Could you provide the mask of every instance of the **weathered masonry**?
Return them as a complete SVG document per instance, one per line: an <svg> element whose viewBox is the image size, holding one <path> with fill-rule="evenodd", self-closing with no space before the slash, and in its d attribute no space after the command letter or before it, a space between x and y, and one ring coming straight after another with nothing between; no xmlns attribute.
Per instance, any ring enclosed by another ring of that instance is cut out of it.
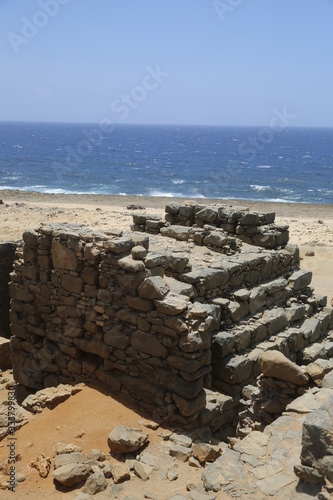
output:
<svg viewBox="0 0 333 500"><path fill-rule="evenodd" d="M8 291L8 284L13 267L13 262L15 258L15 254L17 245L13 242L2 242L0 245L0 263L1 261L0 269L0 337L9 338L10 336L10 322L9 313L10 303Z"/></svg>
<svg viewBox="0 0 333 500"><path fill-rule="evenodd" d="M299 255L297 246L288 245L288 228L275 226L273 214L254 214L238 210L192 205L176 206L166 206L166 221L146 214L135 214L133 232L93 232L81 226L65 225L42 226L35 231L24 232L24 247L15 262L10 284L12 349L15 380L30 391L62 383L93 382L106 386L115 392L129 395L142 407L149 410L155 417L183 424L208 425L214 430L236 424L241 389L259 374L258 358L265 350L278 349L295 362L305 363L312 344L325 342L325 337L333 322L332 308L326 307L326 298L315 295L310 287L311 273L299 270ZM151 228L152 236L142 232ZM185 212L189 217L179 218Z"/></svg>

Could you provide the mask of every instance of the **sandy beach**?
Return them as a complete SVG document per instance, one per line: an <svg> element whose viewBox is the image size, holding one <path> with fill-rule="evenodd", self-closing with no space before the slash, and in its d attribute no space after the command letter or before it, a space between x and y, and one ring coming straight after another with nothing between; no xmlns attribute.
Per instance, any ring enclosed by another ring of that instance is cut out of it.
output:
<svg viewBox="0 0 333 500"><path fill-rule="evenodd" d="M131 204L140 205L149 213L163 214L166 203L171 201L180 202L186 200L181 198L176 199L159 197L94 195L78 195L48 194L32 192L14 191L0 191L0 198L3 202L0 206L1 219L0 226L0 241L20 239L24 230L37 228L41 223L64 222L83 224L91 228L110 229L114 228L128 230L131 224L133 211L126 208ZM276 212L276 223L288 224L290 228L290 242L299 245L302 259L301 267L313 271L313 286L318 294L327 295L329 302L333 296L333 204L326 205L262 202L242 200L229 200L200 199L194 200L201 204L213 204L238 206L260 212Z"/></svg>

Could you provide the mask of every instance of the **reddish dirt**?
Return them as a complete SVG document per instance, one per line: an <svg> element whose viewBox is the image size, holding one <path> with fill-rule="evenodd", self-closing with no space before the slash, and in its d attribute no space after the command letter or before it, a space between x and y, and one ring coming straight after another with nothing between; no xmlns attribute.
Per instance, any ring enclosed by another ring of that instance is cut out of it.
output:
<svg viewBox="0 0 333 500"><path fill-rule="evenodd" d="M17 498L37 500L41 498L59 499L66 498L72 499L81 489L76 489L66 492L57 490L53 482L52 465L48 477L44 479L39 476L38 471L30 466L31 462L37 458L41 453L50 458L52 463L56 455L55 448L58 442L66 444L75 443L86 454L92 449L98 449L109 455L107 437L115 425L120 424L135 428L140 428L149 435L149 444L147 451L151 452L156 456L160 451L160 457L168 451L163 446L163 440L161 436L167 430L160 427L155 431L139 425L139 419L150 419L148 414L143 415L125 405L108 394L94 388L84 387L82 391L71 397L52 410L44 409L42 413L32 416L30 422L16 432L16 452L22 457L16 464L16 471L22 473L26 476L26 480L18 485L14 494L7 490L0 490L0 496L1 500ZM199 483L201 471L191 467L187 464L177 462L172 466L179 473L179 479L172 482L157 478L144 482L131 473L131 480L120 485L123 489L118 498L128 495L132 495L139 499L143 498L146 491L152 492L162 499L169 495L182 492L186 494L185 479ZM7 437L0 444L0 463L4 464L8 457ZM110 488L113 482L111 478L106 492L95 495L96 500L103 498L110 498ZM112 463L117 463L116 458L109 456ZM1 399L5 399L5 391L1 391ZM8 477L2 476L2 480L8 481Z"/></svg>

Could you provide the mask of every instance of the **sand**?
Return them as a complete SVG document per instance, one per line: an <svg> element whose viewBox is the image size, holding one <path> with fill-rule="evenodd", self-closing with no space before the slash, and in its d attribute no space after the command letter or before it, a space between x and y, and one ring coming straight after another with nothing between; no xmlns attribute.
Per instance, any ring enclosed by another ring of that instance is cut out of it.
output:
<svg viewBox="0 0 333 500"><path fill-rule="evenodd" d="M0 208L0 241L21 239L24 229L36 229L41 223L60 222L67 222L84 224L92 228L108 229L113 228L129 230L132 219L132 211L125 208L131 204L138 204L146 208L148 213L164 214L164 205L171 201L184 201L184 199L177 199L158 197L91 195L76 195L50 194L16 191L0 191L0 199L4 200ZM299 244L302 259L301 267L313 271L313 285L318 294L327 295L330 301L333 296L333 204L323 205L284 203L258 202L242 200L207 200L197 199L198 203L212 203L245 207L258 212L276 212L276 223L288 224L290 228L290 242ZM315 254L310 256L305 254Z"/></svg>

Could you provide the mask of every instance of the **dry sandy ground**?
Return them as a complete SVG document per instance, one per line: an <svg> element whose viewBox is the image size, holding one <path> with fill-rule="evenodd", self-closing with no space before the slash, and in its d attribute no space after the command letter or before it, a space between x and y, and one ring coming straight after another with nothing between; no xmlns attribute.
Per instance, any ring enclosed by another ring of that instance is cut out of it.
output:
<svg viewBox="0 0 333 500"><path fill-rule="evenodd" d="M52 410L44 409L42 413L32 417L29 423L15 433L16 441L16 453L20 455L20 460L16 462L16 473L23 473L27 479L17 486L15 493L0 489L0 500L15 499L21 499L38 500L43 498L60 500L64 498L73 499L80 489L74 488L66 492L56 488L52 476L53 464L47 478L41 478L37 470L29 465L42 453L46 457L51 459L52 464L56 456L55 449L59 442L66 444L72 443L80 447L86 456L91 449L98 449L108 455L110 451L107 444L107 438L114 426L120 424L140 429L149 436L149 444L147 450L155 456L161 456L168 453L162 435L168 432L166 428L160 427L155 432L140 424L144 416L149 419L149 415L142 415L130 407L130 403L126 399L122 402L99 390L85 386L82 391L62 403ZM153 484L149 481L145 482L133 475L130 480L117 486L120 490L118 499L128 495L141 500L147 492L153 492L160 499L166 498L170 495L180 493L186 493L185 482L190 481L196 483L200 482L200 472L187 464L177 461L171 467L178 475L178 479L167 484L168 490L165 495L166 479L156 477ZM8 458L7 437L0 444L0 465L5 463ZM96 500L117 497L109 494L113 480L109 479L107 491L96 496ZM122 460L117 457L110 457L111 464L116 464ZM0 391L0 401L6 398L7 391ZM162 474L170 470L170 465L163 472L163 466L159 469Z"/></svg>
<svg viewBox="0 0 333 500"><path fill-rule="evenodd" d="M55 491L51 473L47 479L41 479L36 470L29 467L30 462L42 452L48 457L54 458L56 442L74 443L82 447L84 454L94 447L108 453L107 436L114 426L120 423L133 427L138 427L138 422L142 416L126 405L97 390L87 388L53 410L47 410L32 419L30 423L17 432L17 452L23 457L17 464L17 470L26 474L26 481L20 485L15 494L0 490L0 498L38 499L43 498L74 498L75 491L66 494ZM108 196L48 195L8 191L0 192L0 199L4 200L0 207L0 241L20 239L24 229L37 228L41 223L56 222L70 222L84 224L90 227L105 229L115 228L128 230L132 220L132 211L125 208L131 203L143 205L150 213L164 214L164 204L171 201L170 198L155 198ZM258 211L274 211L277 216L277 222L290 225L290 241L300 245L303 267L312 270L314 274L313 283L318 293L328 295L330 301L333 294L333 205L321 205L236 202L218 200L218 204L243 206ZM163 480L148 484L134 477L124 485L124 489L118 498L123 498L125 494L134 496L141 499L147 491L152 491L161 499L177 493L185 493L185 484L188 480L199 484L201 472L184 464L177 464L178 480L167 483ZM148 430L154 451L163 453L163 441L159 434L165 431L161 428L155 432ZM0 461L5 461L7 457L6 438L0 445ZM0 400L6 398L6 391L0 391ZM314 252L314 256L306 256L306 252Z"/></svg>
<svg viewBox="0 0 333 500"><path fill-rule="evenodd" d="M163 214L165 204L171 201L171 198L147 197L110 196L102 195L55 195L15 191L0 191L0 198L4 203L0 208L0 241L20 239L24 230L30 228L37 228L41 223L56 222L70 222L84 224L90 227L104 229L115 228L128 230L132 221L132 211L125 208L131 204L138 204L146 208L149 213ZM333 296L333 205L322 205L277 203L223 200L200 200L199 203L212 203L245 207L260 212L276 212L276 222L290 225L290 242L298 244L301 252L303 268L313 271L313 285L319 294L327 295L330 301ZM306 256L310 252L314 252L314 256Z"/></svg>

